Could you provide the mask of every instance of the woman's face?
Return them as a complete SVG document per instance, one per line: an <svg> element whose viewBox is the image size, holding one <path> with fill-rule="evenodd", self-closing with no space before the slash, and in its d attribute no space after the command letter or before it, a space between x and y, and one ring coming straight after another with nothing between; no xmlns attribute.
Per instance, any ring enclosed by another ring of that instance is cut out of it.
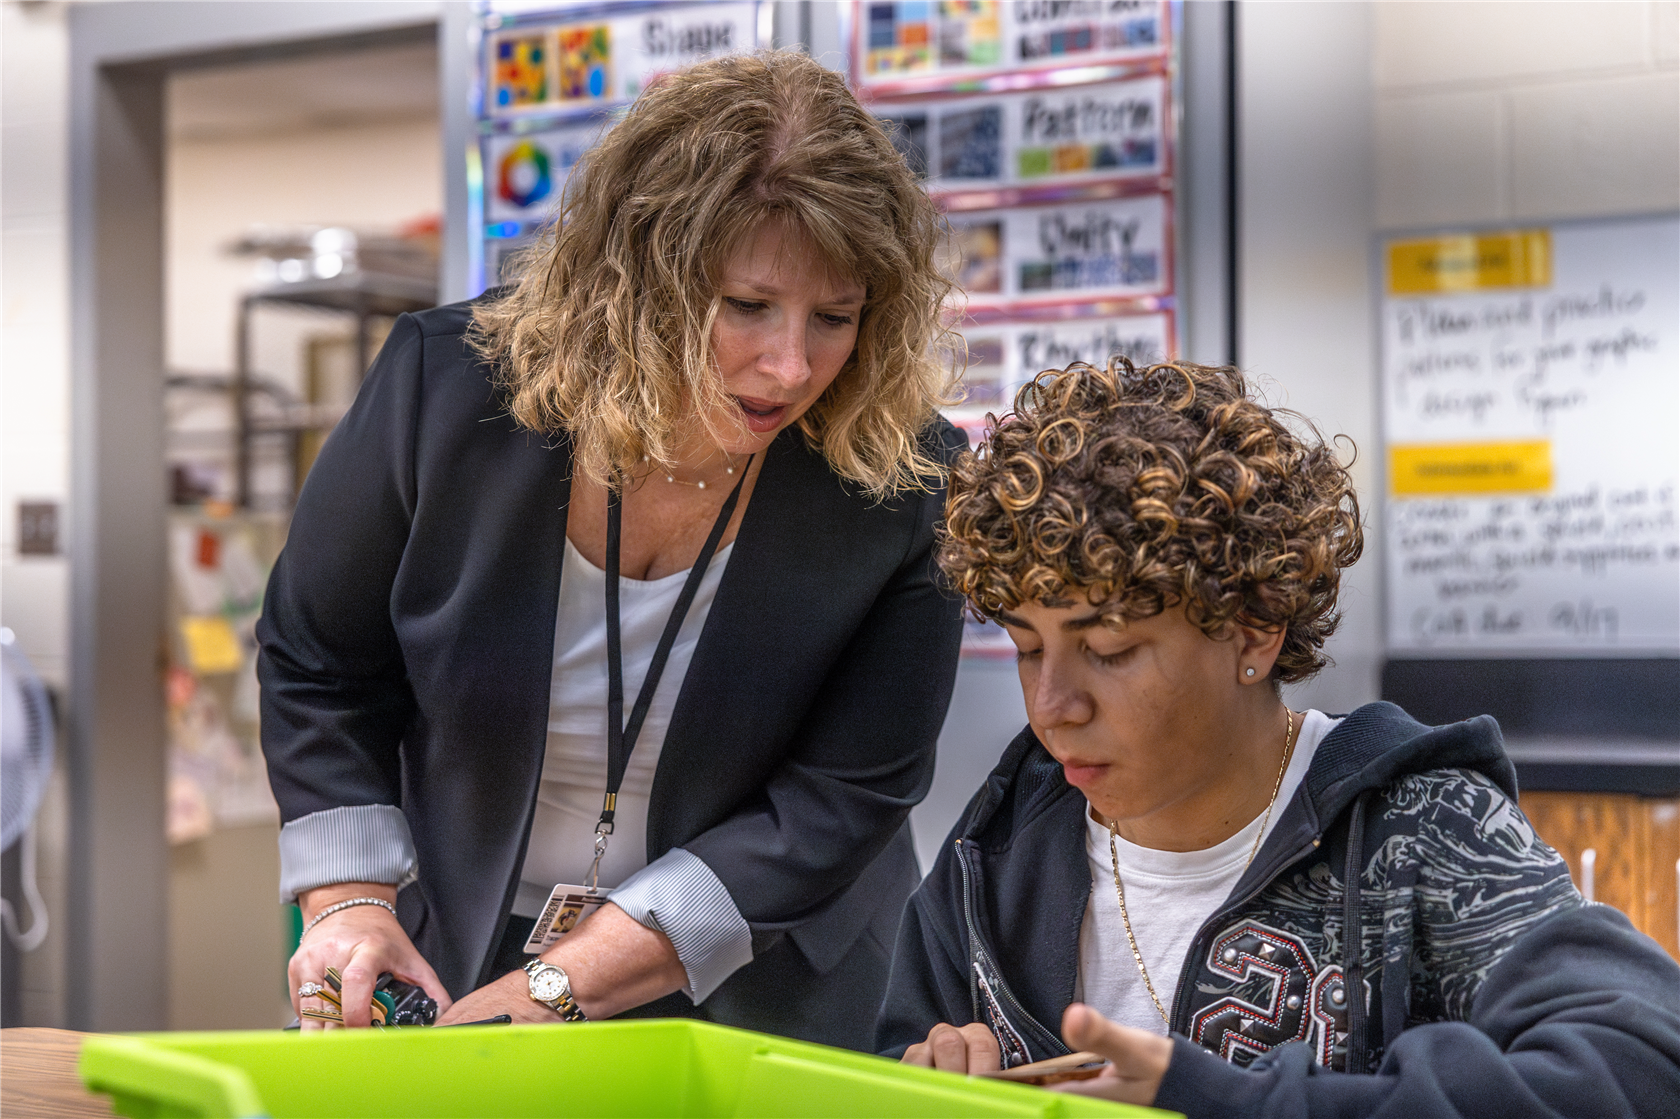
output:
<svg viewBox="0 0 1680 1119"><path fill-rule="evenodd" d="M777 221L761 226L725 264L720 289L722 304L712 328L711 349L729 398L726 415L713 416L713 429L728 434L721 440L724 451L734 454L763 451L780 431L798 420L833 382L855 347L865 294L862 285L845 276L831 273L806 236Z"/></svg>
<svg viewBox="0 0 1680 1119"><path fill-rule="evenodd" d="M1102 816L1122 826L1160 814L1171 817L1217 784L1231 762L1230 728L1248 681L1264 681L1271 668L1269 659L1255 659L1240 630L1224 641L1210 638L1188 620L1182 606L1112 629L1100 620L1100 609L1082 603L1062 608L1028 602L1001 618L1018 651L1019 674L1032 729L1063 769L1069 783L1079 789ZM1242 675L1253 665L1256 677Z"/></svg>

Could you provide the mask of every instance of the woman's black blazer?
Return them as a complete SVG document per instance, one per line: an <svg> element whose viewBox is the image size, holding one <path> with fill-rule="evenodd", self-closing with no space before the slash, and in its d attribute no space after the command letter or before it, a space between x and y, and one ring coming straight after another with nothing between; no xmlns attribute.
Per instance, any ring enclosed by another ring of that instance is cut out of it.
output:
<svg viewBox="0 0 1680 1119"><path fill-rule="evenodd" d="M262 743L283 821L343 805L399 805L415 838L419 880L398 897L403 923L455 998L485 981L515 894L544 757L570 473L570 445L518 429L464 338L471 305L459 304L400 318L352 408L327 441L306 483L259 622ZM953 687L960 633L959 601L939 586L930 557L944 490L875 503L841 481L795 430L772 443L673 713L651 794L647 840L649 861L680 845L702 859L720 878L753 931L756 955L789 938L819 976L837 965L867 930L890 948L903 902L919 877L903 825L931 782L935 744ZM964 443L943 419L927 432L930 449L947 462ZM751 979L758 958L719 988Z"/></svg>

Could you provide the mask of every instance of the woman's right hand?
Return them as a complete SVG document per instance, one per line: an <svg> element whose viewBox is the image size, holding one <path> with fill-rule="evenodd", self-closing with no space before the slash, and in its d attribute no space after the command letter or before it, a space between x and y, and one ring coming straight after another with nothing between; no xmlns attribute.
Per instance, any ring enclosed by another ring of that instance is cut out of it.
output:
<svg viewBox="0 0 1680 1119"><path fill-rule="evenodd" d="M328 1009L332 1005L319 997L300 998L297 990L309 981L326 986L326 969L331 965L340 971L343 1026L364 1027L371 1025L370 1003L379 975L388 972L406 982L423 988L438 1003L440 1016L453 1002L432 968L419 953L393 914L382 906L365 904L347 907L308 927L315 916L335 903L352 898L373 897L395 904L396 889L388 884L342 883L317 888L301 893L298 900L307 931L289 963L288 974L294 1011L299 1014L301 1030L338 1028L337 1024L301 1015L304 1008Z"/></svg>

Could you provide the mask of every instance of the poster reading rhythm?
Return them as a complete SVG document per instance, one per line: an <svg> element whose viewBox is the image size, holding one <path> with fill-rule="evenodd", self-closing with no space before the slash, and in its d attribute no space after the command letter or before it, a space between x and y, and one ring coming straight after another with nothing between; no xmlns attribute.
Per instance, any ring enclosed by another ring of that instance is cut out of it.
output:
<svg viewBox="0 0 1680 1119"><path fill-rule="evenodd" d="M1163 51L1170 30L1166 0L865 0L857 6L854 52L859 86L880 90L887 87L914 88L915 79L973 79L1024 68L1110 64L1148 57Z"/></svg>
<svg viewBox="0 0 1680 1119"><path fill-rule="evenodd" d="M946 271L967 293L970 308L1006 303L1141 297L1165 293L1170 281L1168 262L1168 217L1165 196L1156 194L1132 198L948 214L951 233L942 255Z"/></svg>
<svg viewBox="0 0 1680 1119"><path fill-rule="evenodd" d="M1400 655L1674 655L1680 643L1680 218L1599 220L1512 231L1456 234L1388 243L1382 320L1384 401L1390 495L1385 518L1389 647Z"/></svg>
<svg viewBox="0 0 1680 1119"><path fill-rule="evenodd" d="M1172 325L1166 312L1048 321L968 325L961 331L966 347L966 368L962 377L964 409L1007 411L1018 388L1040 372L1082 362L1103 367L1113 355L1122 355L1140 364L1162 361L1171 349Z"/></svg>
<svg viewBox="0 0 1680 1119"><path fill-rule="evenodd" d="M919 101L878 106L875 113L893 130L894 141L933 193L1015 186L1055 186L1123 176L1156 176L1166 171L1165 110L1166 75L1153 75L1133 80L968 97L925 98Z"/></svg>

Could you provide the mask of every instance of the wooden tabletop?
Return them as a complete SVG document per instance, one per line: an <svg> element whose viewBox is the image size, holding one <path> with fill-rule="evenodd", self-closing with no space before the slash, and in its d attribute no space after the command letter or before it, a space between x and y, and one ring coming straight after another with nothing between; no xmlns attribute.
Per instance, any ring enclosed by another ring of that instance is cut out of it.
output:
<svg viewBox="0 0 1680 1119"><path fill-rule="evenodd" d="M85 1034L73 1031L22 1027L0 1030L0 1116L38 1117L42 1119L110 1119L113 1114L108 1097L91 1094L83 1087L75 1067Z"/></svg>

